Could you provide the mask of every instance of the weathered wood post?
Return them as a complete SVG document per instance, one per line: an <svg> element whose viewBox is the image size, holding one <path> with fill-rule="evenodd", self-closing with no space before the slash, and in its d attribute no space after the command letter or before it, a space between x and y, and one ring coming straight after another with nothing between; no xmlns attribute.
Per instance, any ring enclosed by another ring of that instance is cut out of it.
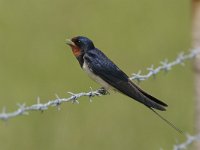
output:
<svg viewBox="0 0 200 150"><path fill-rule="evenodd" d="M192 0L192 44L193 48L199 48L200 46L200 0ZM196 133L200 134L200 56L197 56L195 59L194 63L195 83L196 96L195 109L195 129ZM196 145L196 149L199 150L200 150L200 143L199 141Z"/></svg>

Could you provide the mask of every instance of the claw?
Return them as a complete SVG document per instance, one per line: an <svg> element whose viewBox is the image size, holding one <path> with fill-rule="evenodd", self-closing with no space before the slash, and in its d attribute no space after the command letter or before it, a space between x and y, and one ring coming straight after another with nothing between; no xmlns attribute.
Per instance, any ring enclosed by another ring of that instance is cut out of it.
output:
<svg viewBox="0 0 200 150"><path fill-rule="evenodd" d="M99 90L98 88L98 92L103 95L111 94L103 87L102 86Z"/></svg>

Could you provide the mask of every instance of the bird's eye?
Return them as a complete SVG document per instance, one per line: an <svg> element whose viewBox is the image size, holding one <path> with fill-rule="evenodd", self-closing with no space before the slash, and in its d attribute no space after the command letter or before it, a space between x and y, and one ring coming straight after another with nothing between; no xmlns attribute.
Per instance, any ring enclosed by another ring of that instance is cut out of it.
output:
<svg viewBox="0 0 200 150"><path fill-rule="evenodd" d="M75 44L80 47L82 45L82 41L78 39L75 41Z"/></svg>

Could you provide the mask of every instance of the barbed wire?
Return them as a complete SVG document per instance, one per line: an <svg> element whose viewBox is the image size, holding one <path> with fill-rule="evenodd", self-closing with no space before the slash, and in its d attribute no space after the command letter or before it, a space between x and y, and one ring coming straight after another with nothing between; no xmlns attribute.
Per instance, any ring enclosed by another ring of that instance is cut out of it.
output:
<svg viewBox="0 0 200 150"><path fill-rule="evenodd" d="M46 110L51 106L53 107L57 107L58 110L60 110L60 105L65 102L70 102L79 104L78 100L77 99L81 97L85 96L89 97L90 102L91 102L91 98L95 96L100 96L102 95L100 91L100 90L93 91L91 88L91 91L86 93L87 92L83 92L75 94L71 92L68 92L71 96L67 98L61 98L57 95L55 95L56 99L52 100L50 100L46 103L42 103L41 104L39 96L37 99L37 103L30 106L26 106L25 103L21 104L18 103L17 106L19 107L16 111L7 113L5 106L3 109L1 114L0 112L0 119L5 121L11 118L16 117L22 115L28 115L30 111L40 111L42 112Z"/></svg>
<svg viewBox="0 0 200 150"><path fill-rule="evenodd" d="M67 98L61 98L57 95L56 94L56 99L52 100L49 100L49 101L45 103L41 103L40 100L40 98L38 96L37 103L29 106L26 106L25 103L21 104L17 104L18 108L16 111L11 112L7 112L5 106L0 114L0 119L4 121L9 119L12 118L23 115L28 115L29 112L36 111L42 111L42 112L48 109L50 106L59 108L58 109L59 111L60 107L60 105L65 102L79 103L78 100L79 98L84 96L89 97L90 102L92 97L106 95L106 93L102 93L101 89L100 89L93 91L91 87L91 89L89 92L85 92L77 93L68 92L71 96ZM141 71L135 74L134 72L130 78L131 80L135 80L139 82L142 81L146 80L152 76L154 76L160 72L163 71L167 72L168 71L172 69L172 67L173 67L180 64L183 65L185 61L193 58L199 54L200 54L200 49L192 49L194 50L190 50L187 54L183 53L183 52L178 55L175 60L170 62L166 59L165 60L160 62L160 66L154 69L154 65L151 65L151 67L147 68L148 72L147 74L141 75Z"/></svg>
<svg viewBox="0 0 200 150"><path fill-rule="evenodd" d="M194 135L194 136L187 134L186 135L186 139L187 137L186 141L180 144L177 144L173 146L173 150L185 150L191 145L195 142L199 142L200 140L200 134ZM163 148L162 148L159 150L163 150Z"/></svg>
<svg viewBox="0 0 200 150"><path fill-rule="evenodd" d="M162 71L167 72L173 68L171 67L173 67L180 64L183 65L184 65L184 61L189 60L187 59L192 59L199 54L200 54L200 48L191 50L190 51L188 54L186 54L183 52L182 52L178 55L174 61L169 62L168 59L164 59L166 60L160 62L160 66L159 66L156 68L154 68L154 65L150 65L152 66L147 68L147 69L149 72L147 74L141 75L141 70L138 71L138 73L133 73L131 77L129 78L132 80L137 80L138 82L146 80L152 76L156 77L155 76L155 75Z"/></svg>
<svg viewBox="0 0 200 150"><path fill-rule="evenodd" d="M187 139L186 141L180 144L174 145L173 150L184 150L189 147L189 146L195 142L200 141L200 134L193 136L192 136L188 134L186 135Z"/></svg>

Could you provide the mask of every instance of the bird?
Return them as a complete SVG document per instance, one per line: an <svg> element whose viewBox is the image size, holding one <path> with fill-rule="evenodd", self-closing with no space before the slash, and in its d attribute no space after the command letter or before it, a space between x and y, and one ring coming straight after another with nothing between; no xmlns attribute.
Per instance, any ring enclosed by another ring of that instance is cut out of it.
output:
<svg viewBox="0 0 200 150"><path fill-rule="evenodd" d="M104 94L110 90L118 91L119 92L135 100L144 105L151 110L159 117L166 122L166 123L179 132L181 133L183 132L172 123L159 114L156 110L163 111L165 111L168 105L162 101L149 94L143 90L131 81L126 73L125 73L111 60L99 49L95 47L93 41L88 38L84 36L76 36L74 37L66 40L66 44L70 46L74 55L78 61L80 65L80 67L87 73L90 78L98 83L102 86L101 90Z"/></svg>

